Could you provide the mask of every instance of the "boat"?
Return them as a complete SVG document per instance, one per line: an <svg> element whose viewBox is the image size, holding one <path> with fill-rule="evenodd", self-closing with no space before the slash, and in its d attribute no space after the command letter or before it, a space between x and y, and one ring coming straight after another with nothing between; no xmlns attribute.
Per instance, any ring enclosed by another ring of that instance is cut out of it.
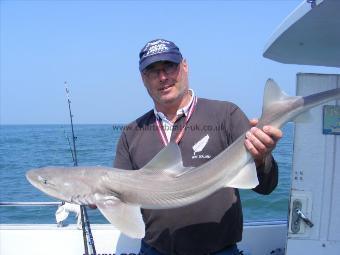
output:
<svg viewBox="0 0 340 255"><path fill-rule="evenodd" d="M245 222L243 240L238 245L243 254L260 255L282 255L313 254L318 255L327 254L340 255L340 198L338 194L340 190L340 140L334 131L329 134L323 133L324 117L324 107L320 106L312 110L313 119L306 123L299 123L295 125L294 150L288 220L277 221ZM270 38L263 52L263 56L272 60L288 64L319 65L323 66L340 67L340 1L334 0L305 0L282 22ZM0 224L0 254L5 255L24 254L84 254L83 233L75 223L61 228L56 224ZM138 254L140 244L140 240L130 238L122 234L110 224L92 224L91 227L96 246L97 254ZM321 74L297 73L296 95L305 95L328 89L340 87L340 74ZM340 101L328 103L330 107L338 113ZM3 206L31 206L42 205L41 203L33 204L3 204ZM339 120L335 120L332 127L335 131L339 129ZM49 206L59 206L58 202Z"/></svg>
<svg viewBox="0 0 340 255"><path fill-rule="evenodd" d="M292 173L292 187L291 185L287 238L285 251L287 255L304 254L340 254L340 221L338 215L340 215L340 199L338 195L340 188L340 140L338 136L340 112L340 100L312 109L311 114L314 119L305 123L296 123L294 133L294 147ZM302 3L286 18L273 34L265 47L263 56L272 60L287 64L296 64L335 67L340 67L340 1L334 0L315 1L309 0ZM297 77L296 94L302 96L333 88L340 88L340 74L298 73ZM298 214L302 212L306 220L302 221Z"/></svg>

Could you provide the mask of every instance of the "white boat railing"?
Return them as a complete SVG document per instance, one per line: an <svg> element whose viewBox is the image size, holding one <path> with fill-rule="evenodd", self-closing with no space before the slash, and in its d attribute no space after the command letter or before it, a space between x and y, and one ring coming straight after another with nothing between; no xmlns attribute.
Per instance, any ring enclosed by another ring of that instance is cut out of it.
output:
<svg viewBox="0 0 340 255"><path fill-rule="evenodd" d="M13 207L20 206L59 206L64 204L64 202L0 202L0 207L5 206L9 206Z"/></svg>

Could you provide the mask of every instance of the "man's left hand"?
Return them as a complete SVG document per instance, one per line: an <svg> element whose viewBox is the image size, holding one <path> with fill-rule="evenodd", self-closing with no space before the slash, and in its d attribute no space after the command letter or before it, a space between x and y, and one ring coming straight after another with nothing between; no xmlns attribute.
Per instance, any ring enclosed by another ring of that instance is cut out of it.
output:
<svg viewBox="0 0 340 255"><path fill-rule="evenodd" d="M275 147L278 141L279 141L283 134L281 130L272 126L265 126L261 129L255 127L259 121L256 119L250 120L250 125L253 127L246 133L245 146L250 153L253 157L256 165L258 167L264 164L267 156L270 154Z"/></svg>

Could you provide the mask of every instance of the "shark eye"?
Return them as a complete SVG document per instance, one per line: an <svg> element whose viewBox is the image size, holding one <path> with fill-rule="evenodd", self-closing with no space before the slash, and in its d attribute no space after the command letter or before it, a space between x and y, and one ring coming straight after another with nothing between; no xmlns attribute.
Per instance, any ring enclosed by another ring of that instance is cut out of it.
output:
<svg viewBox="0 0 340 255"><path fill-rule="evenodd" d="M47 184L48 183L47 179L44 178L40 176L38 177L39 181L40 181L44 184Z"/></svg>

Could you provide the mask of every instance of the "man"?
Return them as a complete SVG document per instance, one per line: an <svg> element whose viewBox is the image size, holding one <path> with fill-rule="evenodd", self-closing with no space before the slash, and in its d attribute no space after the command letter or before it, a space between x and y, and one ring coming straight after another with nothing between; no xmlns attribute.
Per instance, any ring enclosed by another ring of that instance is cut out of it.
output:
<svg viewBox="0 0 340 255"><path fill-rule="evenodd" d="M114 166L121 169L134 170L142 168L147 163L170 141L177 142L181 150L184 166L191 166L196 167L215 157L252 126L256 126L257 120L249 121L241 110L235 105L231 103L197 98L193 90L189 89L188 72L188 66L179 49L173 42L161 38L148 42L142 49L139 56L139 67L144 85L154 103L154 108L130 124L124 129L118 144ZM241 204L238 189L224 188L196 203L179 208L164 210L150 210L142 209L143 219L146 226L146 234L142 241L140 253L149 255L162 254L183 254L187 255L214 254L238 254L236 243L240 241L242 237L243 222ZM262 194L268 194L277 186L278 172L277 165L270 153L283 134L280 130L270 126L266 126L261 130L255 127L251 128L246 134L245 146L254 158L258 172L259 184L254 190Z"/></svg>

